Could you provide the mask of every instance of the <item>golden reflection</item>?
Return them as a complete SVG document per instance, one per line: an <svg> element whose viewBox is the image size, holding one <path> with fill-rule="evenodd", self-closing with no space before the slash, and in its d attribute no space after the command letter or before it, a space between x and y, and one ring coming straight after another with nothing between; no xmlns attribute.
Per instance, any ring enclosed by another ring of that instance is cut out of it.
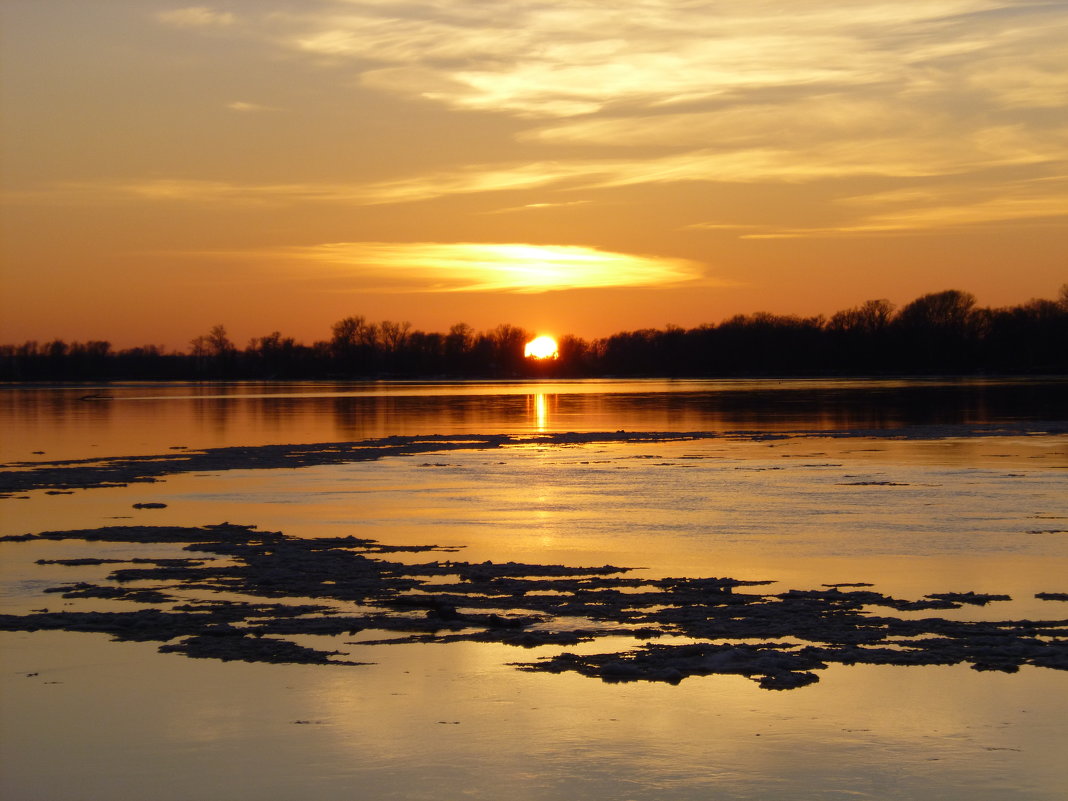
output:
<svg viewBox="0 0 1068 801"><path fill-rule="evenodd" d="M545 431L548 420L548 411L547 396L542 393L538 393L532 396L533 404L533 415L535 424L538 431Z"/></svg>

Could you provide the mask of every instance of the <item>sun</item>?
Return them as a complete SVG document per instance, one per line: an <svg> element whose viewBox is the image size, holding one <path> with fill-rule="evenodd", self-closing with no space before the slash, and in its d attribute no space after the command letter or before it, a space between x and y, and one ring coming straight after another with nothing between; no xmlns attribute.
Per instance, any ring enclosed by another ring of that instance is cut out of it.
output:
<svg viewBox="0 0 1068 801"><path fill-rule="evenodd" d="M524 357L540 360L551 359L557 359L559 356L557 343L555 339L546 335L541 335L526 344L524 351Z"/></svg>

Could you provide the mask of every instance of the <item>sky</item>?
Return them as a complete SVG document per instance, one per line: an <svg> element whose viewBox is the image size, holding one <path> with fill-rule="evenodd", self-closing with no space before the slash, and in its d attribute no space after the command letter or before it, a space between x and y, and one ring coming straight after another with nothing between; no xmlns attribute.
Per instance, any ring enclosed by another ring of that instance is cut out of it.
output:
<svg viewBox="0 0 1068 801"><path fill-rule="evenodd" d="M953 288L973 292L982 306L1005 306L1057 295L1068 269L1068 3L991 0L801 0L777 2L475 0L224 0L199 6L157 0L2 0L0 33L0 342L106 339L119 348L153 343L179 349L220 322L238 344L277 331L307 343L329 338L331 324L349 315L410 322L415 329L443 332L459 321L484 331L504 322L536 332L596 338L627 329L714 323L740 313L827 314L881 297L901 306L921 294Z"/></svg>

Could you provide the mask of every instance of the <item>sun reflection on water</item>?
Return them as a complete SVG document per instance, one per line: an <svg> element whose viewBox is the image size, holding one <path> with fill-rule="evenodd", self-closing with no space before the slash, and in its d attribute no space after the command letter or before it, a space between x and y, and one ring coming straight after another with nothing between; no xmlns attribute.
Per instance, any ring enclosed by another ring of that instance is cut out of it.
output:
<svg viewBox="0 0 1068 801"><path fill-rule="evenodd" d="M540 432L546 431L548 425L549 409L548 395L544 393L536 393L528 397L527 408L528 416L536 430Z"/></svg>

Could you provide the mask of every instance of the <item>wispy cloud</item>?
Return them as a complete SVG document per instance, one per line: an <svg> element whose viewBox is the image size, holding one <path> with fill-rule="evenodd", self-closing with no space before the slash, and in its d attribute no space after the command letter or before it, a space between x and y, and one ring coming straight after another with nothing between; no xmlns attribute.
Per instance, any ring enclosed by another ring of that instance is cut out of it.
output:
<svg viewBox="0 0 1068 801"><path fill-rule="evenodd" d="M586 247L526 244L341 242L286 249L265 254L284 261L315 262L346 271L363 286L382 291L410 291L416 286L419 291L442 292L502 292L535 293L558 290L628 286L659 286L700 279L703 272L697 263L683 259L612 252Z"/></svg>
<svg viewBox="0 0 1068 801"><path fill-rule="evenodd" d="M936 224L963 225L968 221L1032 219L1047 215L1047 200L1016 196L1009 185L1023 170L1061 171L1068 162L1068 73L1063 68L1063 42L1068 40L1068 18L1062 3L997 0L931 0L925 3L808 1L784 9L772 0L723 5L675 0L637 0L623 13L612 4L503 0L493 6L461 0L279 0L269 11L236 16L203 5L178 8L157 15L163 23L190 28L232 27L315 64L383 92L430 102L453 112L493 113L519 119L515 158L486 163L469 160L405 175L402 163L387 181L248 183L223 180L162 179L53 187L37 196L70 201L85 197L240 205L314 203L365 205L400 204L487 193L557 193L537 204L520 195L499 213L565 204L568 190L602 201L613 188L700 182L727 184L838 182L851 178L932 179L1001 187L1000 200L974 193L901 207L888 198L873 198L863 220L841 203L842 231L904 230ZM241 113L275 110L250 101L234 101L227 107ZM751 235L809 235L799 230Z"/></svg>
<svg viewBox="0 0 1068 801"><path fill-rule="evenodd" d="M793 5L786 14L778 3L754 2L732 8L652 0L634 4L623 14L610 4L582 4L565 8L532 0L503 0L492 17L465 3L348 3L353 12L305 18L306 33L293 36L288 45L300 51L359 63L365 83L380 89L434 100L458 109L488 110L528 117L572 117L619 109L670 109L681 105L722 101L751 103L761 92L786 90L815 95L847 89L891 107L900 107L903 95L950 96L965 90L988 93L987 102L1046 106L1063 95L1063 70L1056 54L1065 33L1064 13L1053 4L1022 5L988 0L953 0L919 3L840 3L816 1Z"/></svg>
<svg viewBox="0 0 1068 801"><path fill-rule="evenodd" d="M291 36L287 43L298 51L363 63L365 82L380 88L430 98L456 108L502 111L527 116L567 116L590 113L621 104L663 106L770 88L836 86L865 86L924 79L909 72L929 61L985 50L990 46L981 21L960 26L960 19L1005 8L1006 4L987 0L938 0L922 3L875 2L845 5L820 0L793 5L787 15L778 3L757 1L726 8L705 4L649 0L629 5L626 14L610 4L549 4L535 0L501 0L490 16L476 3L417 2L350 2L335 13L305 15L302 32Z"/></svg>
<svg viewBox="0 0 1068 801"><path fill-rule="evenodd" d="M765 229L767 226L755 224L722 222L702 222L686 225L681 230L732 231L742 231L758 229Z"/></svg>
<svg viewBox="0 0 1068 801"><path fill-rule="evenodd" d="M803 93L778 97L774 102L740 102L716 108L654 114L630 114L626 116L598 115L530 129L520 134L520 141L548 145L588 145L600 148L701 147L713 146L724 150L758 144L783 148L803 147L817 142L908 134L926 136L936 132L945 123L948 112L905 107L895 109L876 99L856 96L840 90L811 96Z"/></svg>
<svg viewBox="0 0 1068 801"><path fill-rule="evenodd" d="M241 205L255 204L336 203L370 206L428 201L450 196L543 189L594 191L633 186L689 182L732 183L803 182L852 177L910 178L960 176L977 170L1034 166L1068 161L1068 140L1063 131L1037 133L1021 126L996 126L975 131L970 137L950 141L933 137L920 142L887 137L799 142L792 148L770 146L740 149L703 149L644 159L594 159L473 166L377 182L329 183L252 183L188 179L154 179L142 181L58 185L35 192L8 193L8 202L78 202L123 199ZM589 202L585 200L532 203L506 210L545 208L560 204Z"/></svg>
<svg viewBox="0 0 1068 801"><path fill-rule="evenodd" d="M455 111L492 112L531 121L519 138L521 147L569 148L568 161L533 157L513 164L468 166L363 186L361 202L392 203L485 191L533 189L560 184L600 187L701 180L737 182L817 180L862 175L902 176L951 175L1068 159L1063 118L1054 113L1068 104L1068 75L1063 68L1063 42L1068 39L1068 17L1061 3L1017 3L1004 0L934 0L922 3L813 1L783 7L772 0L733 4L640 0L622 11L608 3L557 4L536 0L500 0L489 14L483 4L458 0L338 0L325 4L292 4L261 16L251 29L293 54L357 73L364 87L435 103ZM618 158L596 160L574 159L575 146L616 149ZM173 13L191 21L216 19L216 12L198 6Z"/></svg>
<svg viewBox="0 0 1068 801"><path fill-rule="evenodd" d="M41 188L6 192L1 195L8 204L87 204L143 202L149 201L228 206L276 206L310 202L319 203L346 203L359 205L370 203L368 191L360 185L317 183L247 183L228 181L162 178L139 181L68 182Z"/></svg>
<svg viewBox="0 0 1068 801"><path fill-rule="evenodd" d="M215 180L158 178L134 181L65 182L34 189L4 191L0 196L9 204L89 204L151 201L224 205L285 205L303 203L338 203L352 205L383 205L424 201L452 195L532 189L562 183L572 179L599 179L610 171L605 165L534 163L528 164L477 167L395 180L361 183L257 183Z"/></svg>
<svg viewBox="0 0 1068 801"><path fill-rule="evenodd" d="M159 12L156 17L160 22L170 26L181 28L199 28L222 27L230 25L236 21L236 17L233 13L215 11L205 6L191 6Z"/></svg>
<svg viewBox="0 0 1068 801"><path fill-rule="evenodd" d="M966 139L948 140L932 137L919 142L887 137L799 143L793 147L771 146L730 149L702 149L658 157L576 160L474 167L364 185L357 192L365 203L373 204L421 201L449 195L538 188L552 186L583 190L683 182L751 183L785 181L796 182L855 176L908 177L955 175L975 170L1040 164L1068 159L1068 142L1055 133L1037 135L1019 126L983 128Z"/></svg>
<svg viewBox="0 0 1068 801"><path fill-rule="evenodd" d="M763 225L763 230L742 233L742 238L757 239L801 238L821 238L845 236L918 233L1003 224L1064 224L1068 219L1068 180L1062 176L1055 179L1032 182L983 197L972 197L969 190L902 190L868 196L844 199L845 204L877 210L838 226L802 228L771 228Z"/></svg>
<svg viewBox="0 0 1068 801"><path fill-rule="evenodd" d="M276 111L282 110L277 107L242 101L234 101L227 104L227 108L234 111L244 113L250 113Z"/></svg>
<svg viewBox="0 0 1068 801"><path fill-rule="evenodd" d="M576 200L572 201L550 202L537 202L497 209L485 212L487 214L503 214L545 210L550 209L571 208L584 205L589 205L591 201L587 200Z"/></svg>

